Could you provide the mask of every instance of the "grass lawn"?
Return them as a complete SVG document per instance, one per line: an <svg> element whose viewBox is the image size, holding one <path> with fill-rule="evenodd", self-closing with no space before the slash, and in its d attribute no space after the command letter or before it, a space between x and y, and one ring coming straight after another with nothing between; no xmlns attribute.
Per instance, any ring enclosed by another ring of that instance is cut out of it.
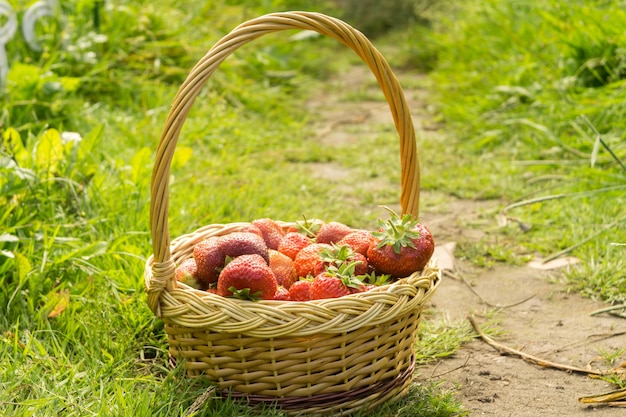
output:
<svg viewBox="0 0 626 417"><path fill-rule="evenodd" d="M194 402L207 386L187 381L180 369L169 370L163 325L147 308L143 286L144 259L152 252L149 230L149 185L154 153L167 112L177 89L191 67L216 40L239 23L270 11L310 8L302 1L179 2L175 0L106 2L96 31L91 0L63 1L64 27L48 20L37 27L43 51L34 53L18 36L6 45L10 66L0 114L0 335L0 414L16 416L85 416L282 415L274 409L252 410L230 401L210 401L195 411ZM393 65L417 72L426 70L442 139L424 144L437 159L422 181L424 187L467 198L502 200L504 225L489 232L485 241L461 249L462 255L484 265L565 254L581 258L581 264L563 277L576 291L616 304L626 302L625 251L626 235L624 165L626 158L622 93L626 72L620 52L626 43L623 31L626 16L615 0L597 8L576 1L566 10L556 0L538 10L532 1L471 1L452 8L444 3L428 11L432 26L411 26L377 39ZM343 161L311 140L303 103L329 76L355 62L346 49L325 38L290 39L291 32L262 38L225 61L198 99L183 130L172 168L169 225L173 237L205 225L267 217L291 221L303 217L330 219L361 226L375 224L376 211L357 219L345 202L329 193L330 186L311 177L307 162ZM463 410L452 394L427 384L415 386L403 402L378 410L378 415L462 416ZM465 324L424 323L419 358L425 362L446 354L471 336ZM25 10L19 2L11 1L21 20ZM380 144L374 143L362 153L373 153ZM581 15L593 23L580 27ZM518 220L532 227L521 231Z"/></svg>

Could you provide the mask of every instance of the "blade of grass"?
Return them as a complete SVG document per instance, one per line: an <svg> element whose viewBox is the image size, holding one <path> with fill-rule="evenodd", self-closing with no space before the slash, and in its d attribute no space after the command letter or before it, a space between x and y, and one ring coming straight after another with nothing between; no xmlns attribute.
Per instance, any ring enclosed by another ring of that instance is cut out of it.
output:
<svg viewBox="0 0 626 417"><path fill-rule="evenodd" d="M595 138L594 146L592 154L592 167L595 161L595 157L597 157L598 148L597 143L601 144L609 153L622 169L626 174L626 166L613 151L603 139L601 135L596 128L588 119L585 115L579 115L580 119L582 119L593 132L595 134Z"/></svg>

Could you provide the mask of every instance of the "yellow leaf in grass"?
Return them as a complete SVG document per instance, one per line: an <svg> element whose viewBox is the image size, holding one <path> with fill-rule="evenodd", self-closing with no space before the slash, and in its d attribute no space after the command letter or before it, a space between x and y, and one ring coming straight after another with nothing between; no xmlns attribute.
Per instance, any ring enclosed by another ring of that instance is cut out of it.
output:
<svg viewBox="0 0 626 417"><path fill-rule="evenodd" d="M58 165L64 158L64 149L60 133L55 129L48 129L43 134L37 146L35 156L37 168L53 173L56 169Z"/></svg>
<svg viewBox="0 0 626 417"><path fill-rule="evenodd" d="M49 294L50 299L49 302L52 301L54 302L52 310L48 314L48 318L53 318L59 316L69 305L70 299L70 295L69 290L65 289L65 290L58 292Z"/></svg>

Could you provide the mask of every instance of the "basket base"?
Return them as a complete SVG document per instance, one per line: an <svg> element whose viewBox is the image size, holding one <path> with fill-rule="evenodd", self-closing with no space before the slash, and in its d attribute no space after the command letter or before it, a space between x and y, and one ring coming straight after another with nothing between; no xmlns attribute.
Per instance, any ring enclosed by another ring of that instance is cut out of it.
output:
<svg viewBox="0 0 626 417"><path fill-rule="evenodd" d="M368 411L395 397L399 399L407 390L412 381L412 377L415 369L415 361L412 357L411 366L395 377L379 382L367 387L363 387L346 392L316 395L305 397L297 397L281 398L223 390L221 396L244 401L251 406L266 405L270 404L276 406L289 415L325 416L330 413L334 416L342 416L357 411Z"/></svg>
<svg viewBox="0 0 626 417"><path fill-rule="evenodd" d="M362 387L351 391L302 397L286 397L280 398L255 394L248 394L231 390L216 390L216 398L231 399L242 402L252 407L267 405L271 405L281 409L284 413L294 416L326 416L330 413L334 416L344 416L358 411L362 412L370 411L386 402L398 400L406 394L411 384L416 365L414 356L411 362L411 366L395 377L366 387ZM176 368L177 362L173 356L169 354L169 365Z"/></svg>

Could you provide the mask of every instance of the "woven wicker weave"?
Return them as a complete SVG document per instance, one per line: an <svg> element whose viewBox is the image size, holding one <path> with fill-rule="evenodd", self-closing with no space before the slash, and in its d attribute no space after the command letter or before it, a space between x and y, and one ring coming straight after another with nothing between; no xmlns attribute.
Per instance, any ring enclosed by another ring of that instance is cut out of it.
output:
<svg viewBox="0 0 626 417"><path fill-rule="evenodd" d="M331 37L354 50L371 69L388 101L400 139L401 167L401 204L403 212L418 216L419 196L419 169L413 124L401 87L385 60L365 36L342 21L318 13L289 12L266 15L243 23L219 41L194 67L180 88L167 118L157 151L152 177L151 200L151 229L154 253L147 261L144 274L148 303L153 312L165 322L171 357L184 361L189 376L203 375L232 397L245 399L252 404L274 403L290 414L329 414L340 415L360 409L369 409L403 392L410 384L415 364L414 352L421 311L440 283L440 273L433 259L423 271L370 291L337 298L305 302L267 301L254 302L222 297L177 283L174 277L175 265L192 255L194 245L207 237L224 235L238 230L249 223L212 224L170 241L168 219L170 165L181 128L199 92L222 61L241 46L265 34L290 29L312 30ZM294 223L278 222L285 228Z"/></svg>

